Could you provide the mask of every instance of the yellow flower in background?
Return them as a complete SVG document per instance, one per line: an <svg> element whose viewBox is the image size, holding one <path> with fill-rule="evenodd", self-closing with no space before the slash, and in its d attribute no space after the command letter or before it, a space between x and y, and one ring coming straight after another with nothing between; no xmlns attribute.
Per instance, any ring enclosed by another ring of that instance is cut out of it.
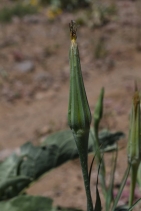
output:
<svg viewBox="0 0 141 211"><path fill-rule="evenodd" d="M61 9L56 7L53 7L48 9L46 14L49 20L53 20L62 13L62 10Z"/></svg>
<svg viewBox="0 0 141 211"><path fill-rule="evenodd" d="M39 0L30 0L30 4L34 6L38 6L39 4Z"/></svg>

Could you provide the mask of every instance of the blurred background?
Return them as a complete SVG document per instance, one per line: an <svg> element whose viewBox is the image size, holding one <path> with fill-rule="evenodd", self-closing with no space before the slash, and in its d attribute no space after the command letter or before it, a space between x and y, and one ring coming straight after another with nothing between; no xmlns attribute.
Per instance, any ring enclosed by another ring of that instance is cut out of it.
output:
<svg viewBox="0 0 141 211"><path fill-rule="evenodd" d="M134 87L134 81L137 81L139 89L141 80L141 0L135 0L72 0L1 0L0 5L0 160L4 159L26 141L30 141L36 145L42 142L48 134L68 127L67 124L67 115L69 84L69 54L70 38L68 25L71 20L75 20L78 25L78 41L83 75L87 93L92 113L93 113L95 103L100 92L101 87L105 86L104 115L101 125L101 129L107 128L113 131L121 130L127 134L126 138L120 142L120 159L116 176L118 181L121 177L126 165L126 146L128 134L128 125L129 115ZM63 165L49 173L43 178L29 189L27 193L52 197L56 205L85 208L85 194L83 188L83 183L78 159ZM96 172L92 172L92 181L95 185Z"/></svg>

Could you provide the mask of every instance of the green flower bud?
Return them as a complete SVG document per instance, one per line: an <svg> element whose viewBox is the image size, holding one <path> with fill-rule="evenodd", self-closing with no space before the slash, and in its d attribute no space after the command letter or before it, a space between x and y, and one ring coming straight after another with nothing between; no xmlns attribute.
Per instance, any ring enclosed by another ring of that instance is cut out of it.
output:
<svg viewBox="0 0 141 211"><path fill-rule="evenodd" d="M71 39L71 45L69 54L70 64L70 94L69 99L68 118L68 122L71 129L73 133L74 139L78 150L83 176L85 188L87 199L87 211L93 211L93 205L91 195L89 179L88 172L88 166L87 162L88 156L88 146L89 132L91 121L91 114L86 94L82 75L80 62L78 46L76 42L76 26L74 22L72 21L70 25Z"/></svg>
<svg viewBox="0 0 141 211"><path fill-rule="evenodd" d="M84 132L90 128L91 120L91 115L89 106L85 90L82 74L81 69L79 53L78 46L76 42L76 30L73 25L70 26L71 34L71 43L69 55L70 65L70 93L69 100L68 117L68 121L70 128L74 130L76 132L79 130L83 130Z"/></svg>

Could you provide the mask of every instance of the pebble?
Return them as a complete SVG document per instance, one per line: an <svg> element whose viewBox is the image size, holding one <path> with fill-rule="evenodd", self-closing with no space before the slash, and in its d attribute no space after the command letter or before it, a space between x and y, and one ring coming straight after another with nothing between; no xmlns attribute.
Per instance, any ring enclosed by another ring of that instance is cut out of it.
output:
<svg viewBox="0 0 141 211"><path fill-rule="evenodd" d="M40 72L36 74L34 78L35 81L37 85L37 87L41 88L43 90L48 90L48 88L52 85L53 81L52 76L47 72Z"/></svg>
<svg viewBox="0 0 141 211"><path fill-rule="evenodd" d="M105 26L105 28L106 32L110 33L114 33L118 28L118 24L116 23L111 23Z"/></svg>
<svg viewBox="0 0 141 211"><path fill-rule="evenodd" d="M35 130L35 134L39 137L43 136L51 132L52 132L52 131L51 127L47 126L45 126L40 129Z"/></svg>
<svg viewBox="0 0 141 211"><path fill-rule="evenodd" d="M42 82L47 81L52 79L51 75L47 72L40 72L36 74L34 78L36 82Z"/></svg>
<svg viewBox="0 0 141 211"><path fill-rule="evenodd" d="M20 72L25 73L31 72L34 71L35 67L34 62L29 60L27 60L20 62L16 63L15 67L12 69L14 69Z"/></svg>
<svg viewBox="0 0 141 211"><path fill-rule="evenodd" d="M44 22L46 22L47 19L38 15L27 15L23 18L23 22L26 23L36 24Z"/></svg>

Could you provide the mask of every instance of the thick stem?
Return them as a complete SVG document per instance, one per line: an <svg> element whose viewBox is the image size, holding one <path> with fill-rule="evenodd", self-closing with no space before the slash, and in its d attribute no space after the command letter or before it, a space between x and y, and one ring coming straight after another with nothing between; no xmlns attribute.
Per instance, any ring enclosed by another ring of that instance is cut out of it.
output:
<svg viewBox="0 0 141 211"><path fill-rule="evenodd" d="M87 211L93 211L93 206L91 194L89 181L88 170L88 161L87 163L88 159L88 139L89 133L85 133L85 136L82 137L75 133L73 133L74 137L77 147L80 159L81 166L83 177L85 189L87 200Z"/></svg>

